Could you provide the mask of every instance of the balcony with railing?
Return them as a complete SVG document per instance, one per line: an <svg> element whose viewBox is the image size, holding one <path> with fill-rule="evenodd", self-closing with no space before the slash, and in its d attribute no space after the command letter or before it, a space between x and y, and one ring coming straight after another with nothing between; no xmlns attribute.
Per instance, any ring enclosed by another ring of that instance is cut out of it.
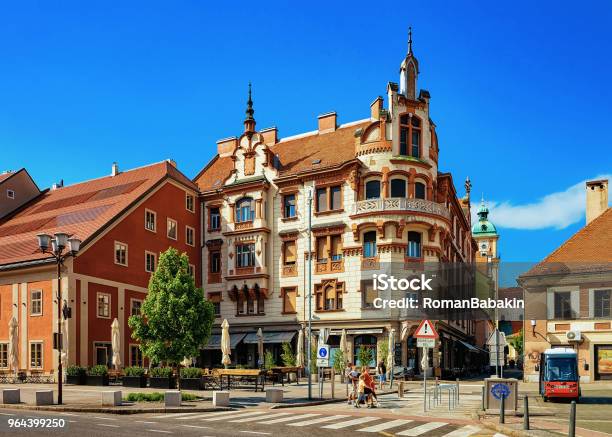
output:
<svg viewBox="0 0 612 437"><path fill-rule="evenodd" d="M393 198L381 198L377 199L370 199L358 201L353 207L353 215L382 212L397 211L398 213L405 212L413 212L437 215L450 219L450 213L443 204L423 199Z"/></svg>
<svg viewBox="0 0 612 437"><path fill-rule="evenodd" d="M344 266L343 257L335 257L330 258L317 260L315 264L315 274L336 273L340 273L344 271Z"/></svg>

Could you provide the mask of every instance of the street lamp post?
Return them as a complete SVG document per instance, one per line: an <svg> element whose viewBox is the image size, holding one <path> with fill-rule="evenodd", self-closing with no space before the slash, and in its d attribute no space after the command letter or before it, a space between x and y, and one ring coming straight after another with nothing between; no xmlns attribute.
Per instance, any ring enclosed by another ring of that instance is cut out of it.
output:
<svg viewBox="0 0 612 437"><path fill-rule="evenodd" d="M312 367L311 362L312 356L311 352L312 324L312 249L312 189L308 189L308 194L308 337L307 342L308 346L307 350L308 358L307 362L308 366L308 399L312 400L312 378L311 371Z"/></svg>
<svg viewBox="0 0 612 437"><path fill-rule="evenodd" d="M58 405L62 405L62 364L61 360L62 338L61 330L62 322L62 315L65 319L70 317L69 312L63 315L62 308L61 283L61 268L65 259L70 256L75 257L80 248L81 242L78 238L72 237L65 233L59 232L52 236L48 234L37 234L38 246L42 253L51 255L55 260L57 267L57 309L58 313L57 322L57 333L56 348L58 351ZM65 309L69 308L65 305Z"/></svg>

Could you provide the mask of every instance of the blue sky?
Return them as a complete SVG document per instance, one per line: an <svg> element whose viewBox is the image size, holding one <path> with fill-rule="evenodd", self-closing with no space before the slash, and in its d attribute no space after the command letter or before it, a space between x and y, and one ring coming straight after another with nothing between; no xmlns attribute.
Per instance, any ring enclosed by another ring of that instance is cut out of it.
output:
<svg viewBox="0 0 612 437"><path fill-rule="evenodd" d="M113 160L125 169L172 157L188 176L193 176L215 155L215 140L241 133L248 80L253 82L257 127L278 126L281 137L316 129L316 115L335 109L341 123L368 117L370 102L384 92L387 81L398 81L398 67L406 51L407 25L414 27L414 50L421 64L420 87L431 91L431 115L439 128L441 171L451 171L461 195L466 175L473 181L473 197L490 199L493 220L499 219L502 258L507 261L539 261L583 225L581 181L612 172L612 93L609 82L611 76L612 6L609 1L589 2L577 9L574 2L383 2L308 2L298 9L289 2L228 2L212 8L199 1L111 3L107 2L5 2L0 19L0 141L2 170L27 167L42 188L62 178L68 184L108 174Z"/></svg>

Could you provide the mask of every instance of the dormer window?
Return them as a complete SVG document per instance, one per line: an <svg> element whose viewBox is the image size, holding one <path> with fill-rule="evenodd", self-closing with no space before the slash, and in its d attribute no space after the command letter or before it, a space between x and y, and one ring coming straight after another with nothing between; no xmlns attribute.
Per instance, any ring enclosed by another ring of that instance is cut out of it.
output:
<svg viewBox="0 0 612 437"><path fill-rule="evenodd" d="M255 217L255 211L253 205L254 203L252 198L244 198L237 202L236 207L236 221L237 223L253 221Z"/></svg>
<svg viewBox="0 0 612 437"><path fill-rule="evenodd" d="M365 198L368 199L376 199L380 198L380 194L381 190L380 181L378 180L371 180L365 183Z"/></svg>
<svg viewBox="0 0 612 437"><path fill-rule="evenodd" d="M420 158L421 154L421 122L419 118L413 115L406 114L400 117L400 155L409 156Z"/></svg>
<svg viewBox="0 0 612 437"><path fill-rule="evenodd" d="M15 199L15 191L10 189L7 189L7 197L10 199Z"/></svg>

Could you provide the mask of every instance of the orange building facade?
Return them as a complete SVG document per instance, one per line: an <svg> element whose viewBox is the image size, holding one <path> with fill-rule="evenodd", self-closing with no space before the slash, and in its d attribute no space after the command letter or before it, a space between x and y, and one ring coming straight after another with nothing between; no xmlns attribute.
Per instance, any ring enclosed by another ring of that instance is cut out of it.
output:
<svg viewBox="0 0 612 437"><path fill-rule="evenodd" d="M58 287L56 263L37 249L37 234L63 232L83 240L82 246L76 258L67 258L62 269L61 294L64 304L72 308L72 316L68 321L68 364L87 366L111 363L111 324L116 317L120 321L122 365L141 365L145 363L127 324L129 316L137 312L146 295L148 282L161 252L171 247L187 254L198 286L200 232L197 187L177 170L173 161L164 162L120 173L113 165L113 175L65 187L61 186L45 191L24 206L14 211L0 224L0 371L8 369L7 354L9 321L14 317L18 323L18 359L20 371L51 374L57 366L59 352L53 349L53 333L57 331L57 293Z"/></svg>

